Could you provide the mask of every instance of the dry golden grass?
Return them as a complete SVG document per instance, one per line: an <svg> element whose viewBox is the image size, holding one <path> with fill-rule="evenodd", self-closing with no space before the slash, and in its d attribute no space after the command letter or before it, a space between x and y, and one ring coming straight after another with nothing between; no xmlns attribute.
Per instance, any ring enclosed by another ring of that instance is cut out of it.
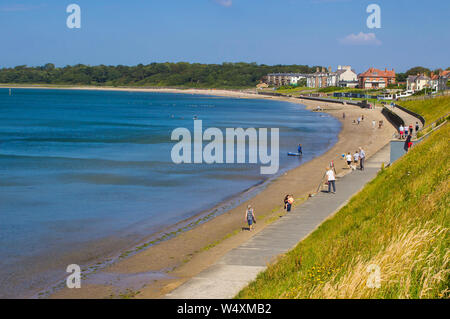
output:
<svg viewBox="0 0 450 319"><path fill-rule="evenodd" d="M396 297L401 298L410 298L410 292L411 283L415 280L412 275L417 267L422 268L422 275L419 282L414 284L420 288L418 294L420 298L428 298L430 291L448 276L449 272L448 265L450 257L450 253L448 249L442 261L437 252L437 247L433 248L433 243L438 240L444 240L449 230L429 223L425 225L416 227L411 230L402 230L396 238L383 250L368 260L363 260L359 257L355 258L347 267L344 275L337 279L335 276L326 282L317 286L312 292L310 298L376 298L384 291L393 289L397 286L404 287ZM374 274L369 271L372 264L380 269L380 288L374 287ZM442 295L448 294L448 288L438 293Z"/></svg>

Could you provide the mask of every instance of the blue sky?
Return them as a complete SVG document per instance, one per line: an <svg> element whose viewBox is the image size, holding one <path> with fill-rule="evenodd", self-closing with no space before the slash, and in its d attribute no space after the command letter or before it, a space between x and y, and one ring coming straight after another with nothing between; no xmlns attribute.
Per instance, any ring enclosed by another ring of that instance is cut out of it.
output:
<svg viewBox="0 0 450 319"><path fill-rule="evenodd" d="M372 66L380 68L394 68L398 73L418 65L434 68L450 66L450 1L446 0L262 0L107 0L0 0L0 67L9 67L24 64L34 66L51 62L59 66L78 64L135 65L141 63L182 61L208 63L237 62L241 61L269 64L302 64L331 66L335 70L337 65L352 65L359 73ZM66 25L66 6L76 2L81 8L81 29L69 29ZM373 2L381 7L381 29L368 29L366 7Z"/></svg>

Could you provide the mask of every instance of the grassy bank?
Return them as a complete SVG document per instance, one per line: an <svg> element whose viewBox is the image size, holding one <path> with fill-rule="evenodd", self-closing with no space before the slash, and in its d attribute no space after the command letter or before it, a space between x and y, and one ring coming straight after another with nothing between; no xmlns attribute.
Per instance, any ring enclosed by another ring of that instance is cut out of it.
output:
<svg viewBox="0 0 450 319"><path fill-rule="evenodd" d="M448 234L450 223L449 211L450 203L450 153L447 148L450 137L450 125L447 124L416 146L405 156L390 167L385 169L333 217L325 222L314 232L264 272L238 294L237 298L446 298L450 297L449 282L450 240ZM366 285L373 278L369 271L378 268L380 272L381 286L377 288L370 288Z"/></svg>
<svg viewBox="0 0 450 319"><path fill-rule="evenodd" d="M426 125L430 124L438 119L443 116L450 112L450 95L427 99L426 100L422 100L402 101L397 103L406 108L423 116L426 121Z"/></svg>

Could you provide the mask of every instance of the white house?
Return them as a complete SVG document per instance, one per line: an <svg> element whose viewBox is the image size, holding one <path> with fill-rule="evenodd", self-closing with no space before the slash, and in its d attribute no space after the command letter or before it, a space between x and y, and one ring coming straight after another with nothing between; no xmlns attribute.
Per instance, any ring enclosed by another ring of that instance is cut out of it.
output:
<svg viewBox="0 0 450 319"><path fill-rule="evenodd" d="M343 66L339 65L337 71L336 70L337 76L337 83L339 87L356 87L358 84L357 76L356 71L352 70L351 66Z"/></svg>
<svg viewBox="0 0 450 319"><path fill-rule="evenodd" d="M408 76L407 81L407 90L408 90L415 91L413 92L419 91L425 88L433 88L433 82L431 78L425 75L421 75L419 74L415 76L412 75Z"/></svg>

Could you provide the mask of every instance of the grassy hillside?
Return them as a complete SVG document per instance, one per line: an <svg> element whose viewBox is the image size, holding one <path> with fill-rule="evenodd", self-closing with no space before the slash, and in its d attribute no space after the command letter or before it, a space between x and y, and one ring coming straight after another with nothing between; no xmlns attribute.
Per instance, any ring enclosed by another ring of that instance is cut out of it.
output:
<svg viewBox="0 0 450 319"><path fill-rule="evenodd" d="M398 104L419 114L423 116L426 121L425 125L431 124L433 122L450 112L450 95L446 95L448 96L443 96L425 100L402 101L398 103Z"/></svg>
<svg viewBox="0 0 450 319"><path fill-rule="evenodd" d="M258 276L256 280L238 294L237 298L446 298L450 296L449 283L450 239L448 235L450 222L449 212L450 208L450 153L447 148L450 137L450 125L446 124L390 167L385 169L332 218L323 223L320 227L277 262ZM369 288L365 285L370 280L368 271L380 267L381 288Z"/></svg>

